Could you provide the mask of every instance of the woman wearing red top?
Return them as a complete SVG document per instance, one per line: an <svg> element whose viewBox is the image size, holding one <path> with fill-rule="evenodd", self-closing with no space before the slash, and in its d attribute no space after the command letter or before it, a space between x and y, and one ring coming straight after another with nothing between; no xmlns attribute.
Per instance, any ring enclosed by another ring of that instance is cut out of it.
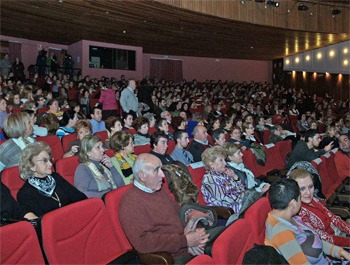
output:
<svg viewBox="0 0 350 265"><path fill-rule="evenodd" d="M344 221L340 218L336 216L321 204L318 199L313 197L314 193L314 186L311 175L307 170L303 169L295 169L290 173L289 178L293 179L297 181L301 192L301 200L302 202L300 211L298 215L302 220L306 224L312 228L320 235L321 239L338 246L346 247L350 247L350 238L343 237L341 236L337 236L332 226L349 235L350 233L350 224Z"/></svg>
<svg viewBox="0 0 350 265"><path fill-rule="evenodd" d="M101 94L99 101L100 104L102 104L102 118L103 120L107 120L110 116L118 116L118 106L116 100L116 92L112 88L111 82L107 81L105 85L104 89Z"/></svg>

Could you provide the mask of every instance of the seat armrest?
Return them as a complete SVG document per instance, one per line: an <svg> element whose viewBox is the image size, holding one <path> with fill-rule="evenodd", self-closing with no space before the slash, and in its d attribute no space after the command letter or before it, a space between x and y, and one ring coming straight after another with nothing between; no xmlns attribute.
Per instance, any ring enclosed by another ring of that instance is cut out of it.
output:
<svg viewBox="0 0 350 265"><path fill-rule="evenodd" d="M224 219L228 219L233 213L234 215L234 210L232 208L220 206L208 206L216 212L217 216L222 218Z"/></svg>
<svg viewBox="0 0 350 265"><path fill-rule="evenodd" d="M340 216L342 219L346 219L350 217L350 213L348 208L347 207L333 206L327 206L327 210L328 209L334 214Z"/></svg>
<svg viewBox="0 0 350 265"><path fill-rule="evenodd" d="M350 201L350 197L349 194L338 194L338 198L340 202L349 202Z"/></svg>
<svg viewBox="0 0 350 265"><path fill-rule="evenodd" d="M174 260L171 254L167 252L158 252L156 253L139 253L141 264L161 264L170 265L174 264Z"/></svg>

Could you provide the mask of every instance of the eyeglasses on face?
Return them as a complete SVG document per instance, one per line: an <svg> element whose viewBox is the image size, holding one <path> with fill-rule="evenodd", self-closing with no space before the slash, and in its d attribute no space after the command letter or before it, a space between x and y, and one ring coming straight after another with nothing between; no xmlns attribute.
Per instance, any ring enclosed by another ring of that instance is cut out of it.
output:
<svg viewBox="0 0 350 265"><path fill-rule="evenodd" d="M52 162L53 162L54 158L43 158L43 159L32 161L35 162L40 162L44 164L48 163L49 161Z"/></svg>

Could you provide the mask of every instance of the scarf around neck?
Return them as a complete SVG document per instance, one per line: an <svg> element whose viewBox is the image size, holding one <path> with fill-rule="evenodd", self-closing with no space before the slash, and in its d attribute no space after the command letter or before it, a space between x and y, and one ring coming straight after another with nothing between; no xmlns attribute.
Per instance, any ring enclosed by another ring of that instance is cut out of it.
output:
<svg viewBox="0 0 350 265"><path fill-rule="evenodd" d="M43 195L49 197L51 197L56 187L56 182L54 178L50 175L49 175L44 178L40 178L32 177L28 178L28 183L35 188Z"/></svg>
<svg viewBox="0 0 350 265"><path fill-rule="evenodd" d="M101 163L93 161L89 161L91 162L86 162L87 165L91 171L95 180L97 184L99 192L100 191L104 191L109 189L113 190L117 188L117 186L114 181L111 173L109 169L103 166ZM106 174L107 178L104 177L104 173ZM99 168L97 166L98 164ZM96 163L97 165L94 164Z"/></svg>

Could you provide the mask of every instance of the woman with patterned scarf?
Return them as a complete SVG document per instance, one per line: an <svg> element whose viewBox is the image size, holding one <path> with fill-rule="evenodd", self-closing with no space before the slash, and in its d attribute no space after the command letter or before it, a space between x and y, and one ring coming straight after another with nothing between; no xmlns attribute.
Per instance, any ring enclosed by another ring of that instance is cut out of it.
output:
<svg viewBox="0 0 350 265"><path fill-rule="evenodd" d="M24 206L27 211L33 212L36 216L40 216L69 204L83 200L87 198L83 193L78 190L67 181L63 177L56 173L52 172L52 167L51 148L44 142L36 142L27 145L21 153L19 163L19 169L21 178L26 181L25 183L19 191L17 197L18 202Z"/></svg>
<svg viewBox="0 0 350 265"><path fill-rule="evenodd" d="M35 139L30 136L33 134L33 126L31 123L30 114L23 112L19 112L14 114L7 116L4 122L4 130L6 134L10 139L2 144L1 143L0 150L0 172L6 168L17 166L19 161L21 151L30 143L35 142Z"/></svg>
<svg viewBox="0 0 350 265"><path fill-rule="evenodd" d="M82 163L77 167L74 178L74 184L76 188L85 194L88 198L95 197L101 198L104 194L119 187L124 186L124 183L122 178L111 162L110 158L104 153L104 147L103 149L101 138L97 136L92 135L83 137L81 143L81 149L79 155L79 161Z"/></svg>
<svg viewBox="0 0 350 265"><path fill-rule="evenodd" d="M110 144L112 148L115 152L115 156L111 160L112 163L122 177L124 181L125 185L132 183L134 178L132 170L132 167L137 156L133 154L134 150L133 135L129 132L123 131L119 131L114 134L111 139Z"/></svg>

